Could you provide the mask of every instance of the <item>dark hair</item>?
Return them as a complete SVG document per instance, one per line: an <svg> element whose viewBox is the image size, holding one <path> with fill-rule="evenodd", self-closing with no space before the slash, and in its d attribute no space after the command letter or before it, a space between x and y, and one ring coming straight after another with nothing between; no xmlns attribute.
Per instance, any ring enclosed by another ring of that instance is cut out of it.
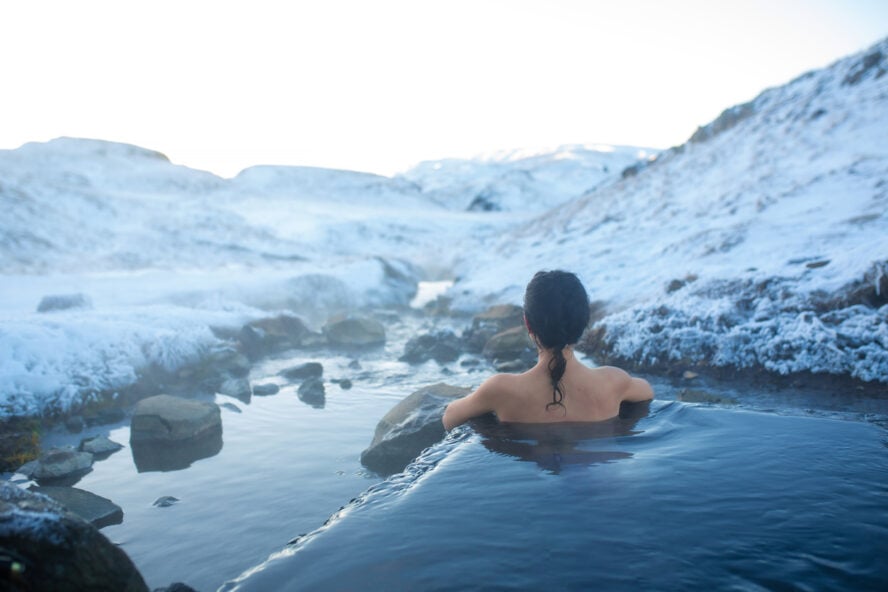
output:
<svg viewBox="0 0 888 592"><path fill-rule="evenodd" d="M539 347L552 351L553 356L548 365L553 389L553 400L545 407L556 406L564 407L561 383L566 367L566 362L562 349L579 341L590 319L590 310L588 296L582 284L575 274L559 270L537 272L527 286L524 299L524 313L528 327Z"/></svg>

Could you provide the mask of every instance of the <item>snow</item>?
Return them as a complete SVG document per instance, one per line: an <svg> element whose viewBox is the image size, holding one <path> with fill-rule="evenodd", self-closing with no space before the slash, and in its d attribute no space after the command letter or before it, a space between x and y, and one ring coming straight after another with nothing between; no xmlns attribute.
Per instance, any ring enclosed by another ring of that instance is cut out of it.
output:
<svg viewBox="0 0 888 592"><path fill-rule="evenodd" d="M888 319L882 278L888 271L888 69L888 39L872 49L763 93L749 104L733 107L683 145L658 154L645 148L571 145L547 151L501 153L472 159L425 162L393 178L355 172L303 167L256 166L230 179L172 164L159 152L111 142L65 138L0 152L0 400L0 417L67 411L96 395L130 385L148 365L174 370L221 346L212 328L236 328L249 320L286 311L301 315L316 328L332 313L363 307L401 307L428 299L416 289L421 280L447 291L457 311L474 312L492 303L521 302L524 285L538 268L574 269L608 313L600 322L611 355L647 365L678 363L764 369L779 373L826 372L888 383ZM44 296L81 294L92 306L38 313L35 308Z"/></svg>

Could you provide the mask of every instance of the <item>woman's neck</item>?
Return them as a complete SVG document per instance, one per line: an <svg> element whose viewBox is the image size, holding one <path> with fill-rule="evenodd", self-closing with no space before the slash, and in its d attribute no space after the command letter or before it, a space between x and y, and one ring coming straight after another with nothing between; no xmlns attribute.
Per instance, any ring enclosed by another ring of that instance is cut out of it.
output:
<svg viewBox="0 0 888 592"><path fill-rule="evenodd" d="M555 355L554 349L538 349L538 365L547 366L549 362ZM563 356L568 363L574 360L573 346L567 346L562 349Z"/></svg>

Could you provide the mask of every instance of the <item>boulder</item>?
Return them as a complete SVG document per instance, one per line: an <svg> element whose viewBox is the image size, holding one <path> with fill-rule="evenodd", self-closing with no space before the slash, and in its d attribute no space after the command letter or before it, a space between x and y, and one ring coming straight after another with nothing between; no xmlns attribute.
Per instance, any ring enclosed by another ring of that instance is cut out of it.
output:
<svg viewBox="0 0 888 592"><path fill-rule="evenodd" d="M354 347L364 347L381 345L385 343L386 338L384 326L378 321L367 317L348 315L338 315L330 318L323 328L323 332L331 344L339 346Z"/></svg>
<svg viewBox="0 0 888 592"><path fill-rule="evenodd" d="M72 485L78 481L81 477L90 471L93 463L93 454L77 451L72 448L53 448L42 454L29 471L23 467L20 471L41 483Z"/></svg>
<svg viewBox="0 0 888 592"><path fill-rule="evenodd" d="M281 388L277 384L273 383L265 383L263 384L256 384L252 386L254 396L267 396L277 394Z"/></svg>
<svg viewBox="0 0 888 592"><path fill-rule="evenodd" d="M432 359L439 363L446 363L454 361L461 355L462 347L461 340L451 331L443 330L421 335L412 338L406 343L404 353L400 359L412 364L417 364Z"/></svg>
<svg viewBox="0 0 888 592"><path fill-rule="evenodd" d="M504 304L493 306L473 318L472 326L462 334L467 348L470 352L480 353L489 339L495 335L513 327L523 327L524 323L523 316L523 308L515 305Z"/></svg>
<svg viewBox="0 0 888 592"><path fill-rule="evenodd" d="M488 340L483 349L483 355L489 359L498 360L514 360L519 359L535 352L535 347L526 330L523 326L508 329L493 336Z"/></svg>
<svg viewBox="0 0 888 592"><path fill-rule="evenodd" d="M29 491L45 495L57 501L70 511L99 528L110 525L123 523L123 512L121 508L106 498L78 488L53 486L29 487Z"/></svg>
<svg viewBox="0 0 888 592"><path fill-rule="evenodd" d="M207 432L221 429L221 415L219 407L211 402L197 401L166 395L158 395L141 400L136 407L131 422L131 442L155 441L166 442L174 442L195 438Z"/></svg>
<svg viewBox="0 0 888 592"><path fill-rule="evenodd" d="M225 380L218 389L218 393L236 398L245 403L249 403L251 399L252 391L250 383L245 377L233 377Z"/></svg>
<svg viewBox="0 0 888 592"><path fill-rule="evenodd" d="M401 471L427 447L441 440L445 434L442 419L446 405L454 399L467 395L472 390L440 383L416 391L397 404L379 421L371 445L361 454L361 461L364 466L383 475L389 475Z"/></svg>
<svg viewBox="0 0 888 592"><path fill-rule="evenodd" d="M105 457L123 448L123 445L113 441L104 436L96 436L82 440L79 446L79 451L87 452L98 457Z"/></svg>
<svg viewBox="0 0 888 592"><path fill-rule="evenodd" d="M288 349L308 347L323 344L324 340L322 335L311 331L301 318L290 315L279 315L279 316L253 321L243 327L238 337L243 351L251 359L255 359L276 351L282 351Z"/></svg>
<svg viewBox="0 0 888 592"><path fill-rule="evenodd" d="M298 387L297 395L300 400L316 408L323 408L325 404L325 388L322 379L318 377L309 377Z"/></svg>
<svg viewBox="0 0 888 592"><path fill-rule="evenodd" d="M291 367L280 372L281 375L291 380L299 380L309 378L319 378L323 376L323 367L321 363L315 362L310 362Z"/></svg>
<svg viewBox="0 0 888 592"><path fill-rule="evenodd" d="M80 293L75 294L53 295L44 296L39 303L37 308L37 312L43 313L47 312L74 309L91 308L91 303L88 297Z"/></svg>
<svg viewBox="0 0 888 592"><path fill-rule="evenodd" d="M87 590L98 592L147 592L149 588L125 552L106 538L91 524L48 497L23 490L8 483L0 483L0 551L4 558L4 569L0 576L4 589L64 592L76 592Z"/></svg>

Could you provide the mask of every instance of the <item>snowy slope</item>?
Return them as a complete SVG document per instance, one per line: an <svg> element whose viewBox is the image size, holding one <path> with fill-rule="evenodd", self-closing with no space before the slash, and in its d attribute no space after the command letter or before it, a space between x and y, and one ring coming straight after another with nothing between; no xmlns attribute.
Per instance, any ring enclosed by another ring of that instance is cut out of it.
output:
<svg viewBox="0 0 888 592"><path fill-rule="evenodd" d="M756 366L783 373L802 371L845 373L867 380L888 381L888 200L888 39L869 50L765 92L750 103L730 109L682 146L668 151L640 171L537 218L475 249L458 264L457 305L475 309L480 301L520 301L524 284L538 268L576 269L589 288L592 298L606 301L610 315L599 324L607 330L604 352L617 359L655 366L677 362L743 367Z"/></svg>
<svg viewBox="0 0 888 592"><path fill-rule="evenodd" d="M566 145L551 151L532 152L524 151L505 152L470 160L454 159L422 162L399 177L417 185L424 193L443 205L455 209L468 209L476 211L542 212L619 178L624 169L654 156L655 150L621 146L591 145Z"/></svg>

